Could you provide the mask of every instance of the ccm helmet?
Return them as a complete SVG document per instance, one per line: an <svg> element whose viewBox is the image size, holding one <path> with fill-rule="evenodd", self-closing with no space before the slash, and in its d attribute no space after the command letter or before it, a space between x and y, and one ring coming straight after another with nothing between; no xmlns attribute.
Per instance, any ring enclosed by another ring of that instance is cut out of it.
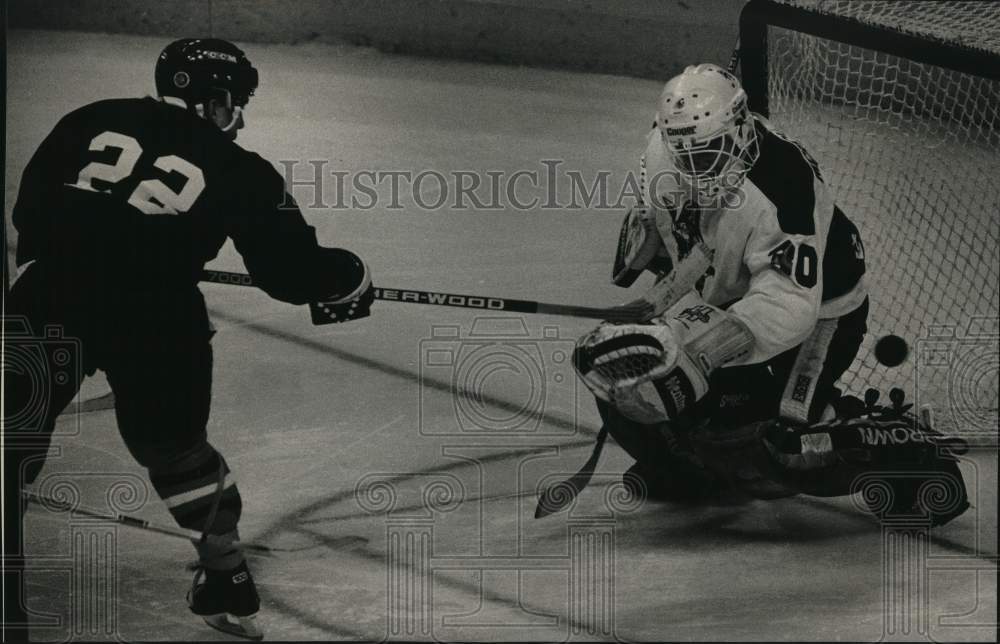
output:
<svg viewBox="0 0 1000 644"><path fill-rule="evenodd" d="M160 53L155 70L155 82L158 95L182 98L192 108L204 104L211 98L223 98L232 107L244 107L258 86L258 73L240 49L228 41L217 39L181 39L171 43Z"/></svg>

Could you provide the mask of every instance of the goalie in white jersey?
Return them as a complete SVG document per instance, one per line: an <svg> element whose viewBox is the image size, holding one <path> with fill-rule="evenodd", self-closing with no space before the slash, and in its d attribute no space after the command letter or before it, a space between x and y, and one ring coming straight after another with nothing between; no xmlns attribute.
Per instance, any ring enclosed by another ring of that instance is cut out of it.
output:
<svg viewBox="0 0 1000 644"><path fill-rule="evenodd" d="M864 282L864 250L857 229L835 205L816 161L797 143L776 132L765 119L748 111L747 97L736 77L713 64L693 65L665 85L641 167L644 202L630 209L623 226L613 273L613 282L628 288L645 269L657 275L654 285L643 298L623 307L635 311L641 324L603 324L579 341L576 357L578 372L595 395L607 429L638 462L630 471L633 482L642 480L651 494L672 498L697 498L713 489L713 479L684 447L684 427L706 422L729 428L778 416L807 424L832 413L839 394L834 384L854 360L866 330L868 303Z"/></svg>

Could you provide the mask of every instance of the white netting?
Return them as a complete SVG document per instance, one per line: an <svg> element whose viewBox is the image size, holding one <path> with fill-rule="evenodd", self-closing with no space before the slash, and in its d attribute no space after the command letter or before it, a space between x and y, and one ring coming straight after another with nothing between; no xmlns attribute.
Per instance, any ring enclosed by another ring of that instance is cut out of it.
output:
<svg viewBox="0 0 1000 644"><path fill-rule="evenodd" d="M968 48L994 52L1000 51L1000 8L997 3L982 0L945 2L921 0L882 0L868 1L846 0L777 0L781 3L809 9L818 12L850 18L868 24L885 26L897 31L919 36L928 40L959 44Z"/></svg>
<svg viewBox="0 0 1000 644"><path fill-rule="evenodd" d="M773 124L804 143L820 163L842 209L860 227L867 251L867 281L871 294L870 332L845 384L856 394L869 385L884 390L898 384L921 404L933 404L941 427L974 437L979 442L996 442L997 429L1000 297L1000 82L780 28L768 28L769 113ZM851 2L818 0L789 2L928 37L928 48L941 39L993 52L1000 50L1000 3ZM897 369L878 366L871 352L874 339L891 332L911 342L911 358Z"/></svg>

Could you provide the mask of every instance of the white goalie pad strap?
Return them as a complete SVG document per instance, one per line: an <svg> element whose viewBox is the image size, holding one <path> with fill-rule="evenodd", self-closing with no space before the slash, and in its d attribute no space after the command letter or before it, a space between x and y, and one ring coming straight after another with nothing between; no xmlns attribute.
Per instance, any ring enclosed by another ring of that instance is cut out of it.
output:
<svg viewBox="0 0 1000 644"><path fill-rule="evenodd" d="M621 228L613 268L612 282L621 287L631 286L656 255L661 246L661 241L656 225L656 216L652 209L642 205L632 206L627 214Z"/></svg>

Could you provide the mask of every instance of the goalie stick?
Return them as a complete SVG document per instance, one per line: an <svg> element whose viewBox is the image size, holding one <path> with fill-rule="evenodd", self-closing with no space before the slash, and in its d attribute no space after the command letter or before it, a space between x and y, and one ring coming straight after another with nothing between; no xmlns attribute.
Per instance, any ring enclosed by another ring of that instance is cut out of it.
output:
<svg viewBox="0 0 1000 644"><path fill-rule="evenodd" d="M636 321L636 314L630 309L619 307L599 308L549 303L526 300L478 295L469 295L397 288L383 288L375 287L375 300L476 309L495 311L558 315L606 320L614 322L627 322ZM251 287L255 285L250 275L242 273L213 270L204 270L200 280L204 282Z"/></svg>
<svg viewBox="0 0 1000 644"><path fill-rule="evenodd" d="M603 425L599 432L591 456L580 470L568 479L545 488L540 495L534 515L536 519L541 518L562 511L588 484L594 473L608 433L607 425Z"/></svg>

